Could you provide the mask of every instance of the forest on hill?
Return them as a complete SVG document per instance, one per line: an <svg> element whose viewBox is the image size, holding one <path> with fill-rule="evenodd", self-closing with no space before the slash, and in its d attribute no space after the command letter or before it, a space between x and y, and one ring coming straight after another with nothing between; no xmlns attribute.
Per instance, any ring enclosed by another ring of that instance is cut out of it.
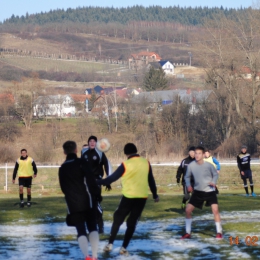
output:
<svg viewBox="0 0 260 260"><path fill-rule="evenodd" d="M185 25L201 25L205 18L212 19L214 15L220 14L225 16L230 19L236 19L237 14L243 13L249 9L247 8L240 8L240 9L217 7L212 8L204 7L194 7L196 8L174 6L166 7L156 6L144 7L140 5L125 8L103 7L84 7L73 9L70 8L66 10L62 9L52 10L48 12L44 12L29 15L28 12L26 15L18 16L13 15L8 19L5 20L3 24L28 24L41 25L49 23L59 23L70 22L91 23L95 22L102 23L117 23L125 25L133 21L143 21L164 22L179 23Z"/></svg>

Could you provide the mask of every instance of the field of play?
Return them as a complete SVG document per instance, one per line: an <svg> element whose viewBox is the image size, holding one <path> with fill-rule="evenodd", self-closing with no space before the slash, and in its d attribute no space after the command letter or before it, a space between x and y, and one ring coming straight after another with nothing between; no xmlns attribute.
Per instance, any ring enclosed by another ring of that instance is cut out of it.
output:
<svg viewBox="0 0 260 260"><path fill-rule="evenodd" d="M163 260L180 259L260 259L260 206L259 169L259 165L253 165L256 197L246 197L235 166L223 166L219 183L220 191L218 195L224 235L224 240L215 240L215 224L210 210L207 206L200 210L195 210L193 215L192 232L192 239L188 241L179 240L184 231L185 220L184 213L181 209L182 189L175 182L176 167L164 166L154 166L154 173L160 195L160 202L155 204L150 196L133 238L128 248L131 255L127 257L120 256L119 251L126 226L123 224L114 245L113 251L108 254L102 251L108 239L114 210L116 209L120 199L120 181L114 184L111 192L103 192L104 198L102 204L104 209L105 229L105 234L100 236L99 259L118 260L124 259L129 260L144 260L159 259ZM40 168L38 177L34 181L32 200L32 207L20 209L18 203L18 186L10 183L12 169L8 169L8 190L1 189L0 208L0 254L2 259L27 259L79 260L83 258L76 239L76 233L73 227L67 227L65 223L66 207L62 194L58 187L57 168ZM4 188L5 172L2 168L0 174L0 185Z"/></svg>

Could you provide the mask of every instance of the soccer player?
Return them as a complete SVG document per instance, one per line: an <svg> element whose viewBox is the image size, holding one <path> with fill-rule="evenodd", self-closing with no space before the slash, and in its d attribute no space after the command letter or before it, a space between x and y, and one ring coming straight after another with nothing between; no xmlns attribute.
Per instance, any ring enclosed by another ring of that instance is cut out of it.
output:
<svg viewBox="0 0 260 260"><path fill-rule="evenodd" d="M127 143L124 148L124 152L128 159L120 165L113 174L102 180L97 181L99 184L106 185L118 180L121 176L122 186L122 191L123 195L118 207L114 213L112 225L108 244L105 246L104 251L108 252L113 249L113 243L121 225L127 216L127 227L122 246L120 249L120 254L125 255L130 255L126 249L134 233L136 226L147 201L149 186L153 196L154 201L158 203L159 199L157 194L157 190L150 163L144 158L140 157L137 153L137 147L132 143Z"/></svg>
<svg viewBox="0 0 260 260"><path fill-rule="evenodd" d="M180 183L180 179L181 180L183 187L183 192L184 196L183 196L181 208L184 209L185 209L186 205L186 203L190 198L190 194L187 190L187 188L185 184L185 179L184 179L188 164L195 160L194 156L195 154L195 147L193 146L189 148L189 153L188 151L189 156L183 159L179 167L178 168L176 176L177 182L178 183ZM193 179L192 181L192 187L193 185Z"/></svg>
<svg viewBox="0 0 260 260"><path fill-rule="evenodd" d="M216 183L218 178L218 174L214 166L209 163L204 161L204 148L200 146L195 148L195 161L188 165L185 180L188 191L190 193L193 189L191 185L190 178L192 175L194 179L194 190L190 199L186 207L186 217L185 221L186 227L186 234L181 237L181 239L191 239L191 226L192 220L191 215L195 207L202 209L204 201L208 201L209 205L211 205L212 212L214 216L216 227L217 234L216 236L217 240L222 238L222 232L221 221L218 206L218 202L215 190Z"/></svg>
<svg viewBox="0 0 260 260"><path fill-rule="evenodd" d="M219 161L214 157L211 155L211 151L209 149L205 149L205 154L204 161L206 161L212 164L216 169L219 174L220 169L221 169Z"/></svg>
<svg viewBox="0 0 260 260"><path fill-rule="evenodd" d="M97 231L95 198L99 195L99 188L93 175L87 163L81 159L77 157L77 144L73 141L68 141L63 144L64 155L66 155L66 159L59 169L59 180L61 189L65 196L65 200L67 205L68 213L66 219L67 226L74 226L77 231L77 239L81 250L86 260L97 260L97 255L99 240L99 236ZM88 254L88 242L86 230L86 225L89 233L89 239L92 251L92 259Z"/></svg>
<svg viewBox="0 0 260 260"><path fill-rule="evenodd" d="M247 179L249 179L251 191L251 195L256 198L256 194L254 192L254 188L252 176L252 173L250 165L251 158L249 153L247 153L247 147L246 145L242 145L240 154L237 157L237 165L239 169L241 177L244 183L244 188L246 192L246 196L249 197L248 185L247 184Z"/></svg>
<svg viewBox="0 0 260 260"><path fill-rule="evenodd" d="M19 191L20 203L20 207L23 208L24 207L24 203L23 188L26 187L27 189L27 206L30 207L31 205L31 192L32 178L37 176L37 169L36 165L34 161L31 157L27 155L27 150L22 148L21 153L21 157L17 159L13 173L13 179L12 181L14 185L16 177L18 173Z"/></svg>
<svg viewBox="0 0 260 260"><path fill-rule="evenodd" d="M96 179L99 180L103 178L104 174L104 168L107 175L107 176L112 173L112 167L110 163L105 154L97 149L96 150L97 137L95 136L90 136L88 139L88 146L87 148L83 148L81 158L88 162L93 173ZM98 230L100 234L104 233L103 211L103 210L100 204L102 200L101 192L101 188L100 191L99 197L97 203L97 218ZM106 190L110 191L112 186L108 185L107 184L106 189Z"/></svg>
<svg viewBox="0 0 260 260"><path fill-rule="evenodd" d="M211 151L209 149L205 149L205 154L204 161L211 163L216 169L219 175L219 173L221 168L220 165L219 161L214 157L211 155ZM216 194L220 194L219 193L217 186L215 188ZM207 201L205 205L206 206L210 206Z"/></svg>

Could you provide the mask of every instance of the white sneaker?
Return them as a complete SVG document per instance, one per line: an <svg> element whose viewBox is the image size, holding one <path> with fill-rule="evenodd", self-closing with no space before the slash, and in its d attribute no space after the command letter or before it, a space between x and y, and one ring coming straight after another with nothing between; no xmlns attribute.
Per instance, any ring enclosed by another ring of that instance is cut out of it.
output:
<svg viewBox="0 0 260 260"><path fill-rule="evenodd" d="M108 244L104 247L103 251L108 252L112 251L113 247L113 244Z"/></svg>
<svg viewBox="0 0 260 260"><path fill-rule="evenodd" d="M119 252L120 254L125 256L129 256L129 252L123 247L121 247Z"/></svg>

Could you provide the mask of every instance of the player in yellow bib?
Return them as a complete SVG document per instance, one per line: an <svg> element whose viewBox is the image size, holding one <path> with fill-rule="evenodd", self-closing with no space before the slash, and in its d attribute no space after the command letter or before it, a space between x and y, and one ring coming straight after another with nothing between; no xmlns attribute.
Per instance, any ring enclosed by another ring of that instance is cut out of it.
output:
<svg viewBox="0 0 260 260"><path fill-rule="evenodd" d="M20 203L20 207L24 207L23 188L24 187L28 188L27 189L27 206L30 207L31 205L31 192L32 178L37 176L37 169L36 165L34 161L31 157L27 155L27 150L22 148L21 153L21 157L17 159L13 173L13 181L11 182L15 183L15 179L18 174L19 189Z"/></svg>
<svg viewBox="0 0 260 260"><path fill-rule="evenodd" d="M127 247L134 233L136 227L146 203L150 189L153 195L154 202L159 202L159 197L157 194L156 184L154 179L151 166L148 160L139 156L137 153L137 147L132 143L127 143L124 148L124 153L127 157L127 160L120 165L113 174L109 175L106 179L99 180L96 182L100 185L107 185L121 178L122 184L122 197L119 205L117 209L114 213L112 225L108 244L105 246L104 251L108 252L113 249L113 243L121 225L127 216L127 227L122 245L120 249L119 253L123 255L128 255Z"/></svg>

